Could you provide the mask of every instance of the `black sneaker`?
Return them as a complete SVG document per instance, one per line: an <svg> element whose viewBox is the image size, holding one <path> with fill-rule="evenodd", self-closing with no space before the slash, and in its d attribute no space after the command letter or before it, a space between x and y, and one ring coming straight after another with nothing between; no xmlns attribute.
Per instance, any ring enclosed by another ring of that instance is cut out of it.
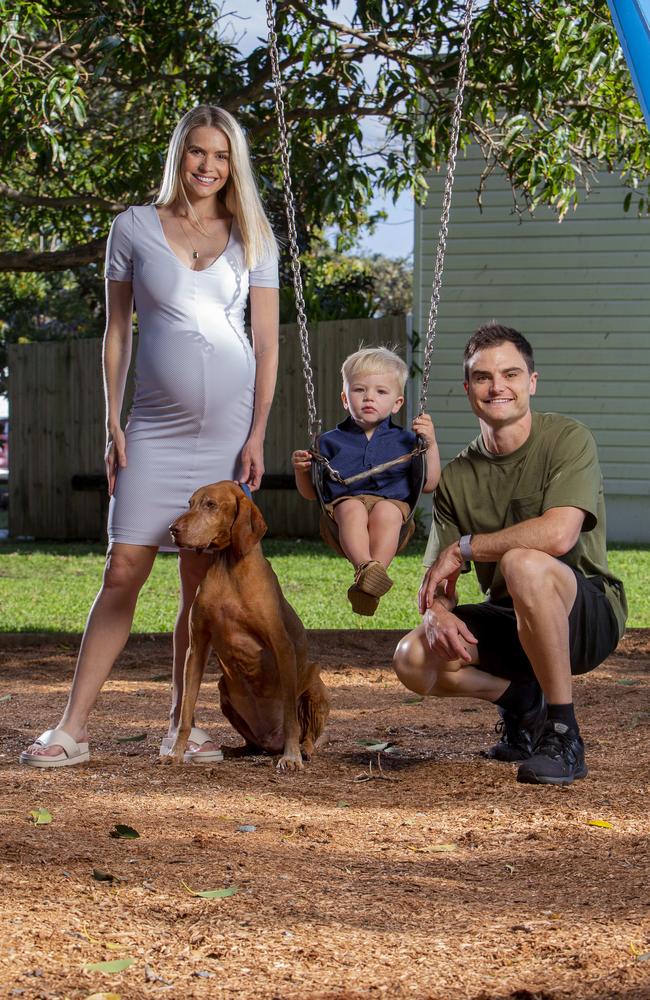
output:
<svg viewBox="0 0 650 1000"><path fill-rule="evenodd" d="M538 740L543 730L546 719L546 704L543 694L540 689L533 706L526 712L521 715L499 708L501 718L494 729L501 734L501 739L484 754L489 758L509 762L517 762L532 757Z"/></svg>
<svg viewBox="0 0 650 1000"><path fill-rule="evenodd" d="M517 781L526 783L568 785L577 779L586 777L588 770L584 760L584 744L580 735L563 723L555 720L548 720L532 757L520 765L517 776Z"/></svg>

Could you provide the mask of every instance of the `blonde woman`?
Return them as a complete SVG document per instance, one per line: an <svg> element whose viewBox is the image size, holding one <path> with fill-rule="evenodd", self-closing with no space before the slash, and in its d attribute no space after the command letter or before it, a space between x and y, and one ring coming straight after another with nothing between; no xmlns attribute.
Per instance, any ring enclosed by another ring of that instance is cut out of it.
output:
<svg viewBox="0 0 650 1000"><path fill-rule="evenodd" d="M148 577L158 550L175 550L167 528L199 485L233 478L257 490L263 473L263 441L276 381L278 349L278 277L276 244L258 194L242 129L228 112L212 106L199 106L182 117L171 138L160 193L155 204L130 208L114 220L106 249L107 321L104 345L104 374L107 428L106 466L110 499L108 525L109 545L103 584L89 615L66 710L58 723L21 754L21 762L42 768L71 765L88 761L87 720L100 691L128 637L140 589ZM210 559L207 554L179 551L180 605L174 633L172 692L169 730L161 745L161 755L168 754L179 718L190 606ZM137 305L139 338L136 366L136 395L125 431L119 419L131 354L133 305ZM194 728L186 759L211 764L223 756L204 730ZM244 331L244 311L250 293L253 349Z"/></svg>

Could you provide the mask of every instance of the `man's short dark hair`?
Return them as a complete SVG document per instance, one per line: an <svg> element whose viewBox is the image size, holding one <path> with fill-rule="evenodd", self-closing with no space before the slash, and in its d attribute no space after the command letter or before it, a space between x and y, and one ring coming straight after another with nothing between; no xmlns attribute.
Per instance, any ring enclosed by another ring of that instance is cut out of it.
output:
<svg viewBox="0 0 650 1000"><path fill-rule="evenodd" d="M469 373L469 361L479 350L500 345L505 342L512 343L517 349L524 359L529 373L534 372L534 362L532 346L526 338L515 329L493 323L489 323L478 328L468 341L464 351L464 374L467 381Z"/></svg>

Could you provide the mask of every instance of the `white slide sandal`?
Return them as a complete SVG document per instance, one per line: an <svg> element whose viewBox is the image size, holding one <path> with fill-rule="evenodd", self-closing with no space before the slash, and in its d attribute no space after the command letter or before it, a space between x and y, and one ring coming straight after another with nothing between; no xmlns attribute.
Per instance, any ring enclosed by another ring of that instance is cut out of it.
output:
<svg viewBox="0 0 650 1000"><path fill-rule="evenodd" d="M24 751L20 754L19 762L33 767L48 768L53 768L87 763L90 758L88 743L78 743L67 733L61 729L52 729L44 732L34 741L35 745L42 747L58 746L62 747L62 752L55 756L38 755Z"/></svg>
<svg viewBox="0 0 650 1000"><path fill-rule="evenodd" d="M197 744L199 749L195 750L186 750L183 758L185 763L208 764L213 764L224 760L223 752L219 749L201 752L199 748L208 742L212 742L212 739L206 731L197 727L192 727L187 741ZM170 755L174 745L175 737L164 737L161 742L159 754L160 757L166 757Z"/></svg>

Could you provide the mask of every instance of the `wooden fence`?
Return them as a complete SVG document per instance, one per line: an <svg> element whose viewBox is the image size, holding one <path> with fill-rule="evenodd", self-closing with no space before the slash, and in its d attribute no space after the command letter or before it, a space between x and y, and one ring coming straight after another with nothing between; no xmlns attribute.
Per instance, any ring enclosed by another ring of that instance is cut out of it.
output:
<svg viewBox="0 0 650 1000"><path fill-rule="evenodd" d="M10 535L57 539L105 539L107 499L103 477L104 415L101 375L101 340L84 340L16 345L9 347L10 453L11 457L9 521ZM268 523L270 534L305 538L317 534L317 506L300 498L291 483L291 451L308 443L305 392L296 326L280 327L280 365L277 390L266 439L265 458L269 484L256 497ZM332 321L312 325L311 336L316 397L324 430L341 421L343 413L340 401L340 365L345 356L362 344L394 344L404 357L407 349L406 321L402 316L378 319ZM127 406L132 391L127 389Z"/></svg>

